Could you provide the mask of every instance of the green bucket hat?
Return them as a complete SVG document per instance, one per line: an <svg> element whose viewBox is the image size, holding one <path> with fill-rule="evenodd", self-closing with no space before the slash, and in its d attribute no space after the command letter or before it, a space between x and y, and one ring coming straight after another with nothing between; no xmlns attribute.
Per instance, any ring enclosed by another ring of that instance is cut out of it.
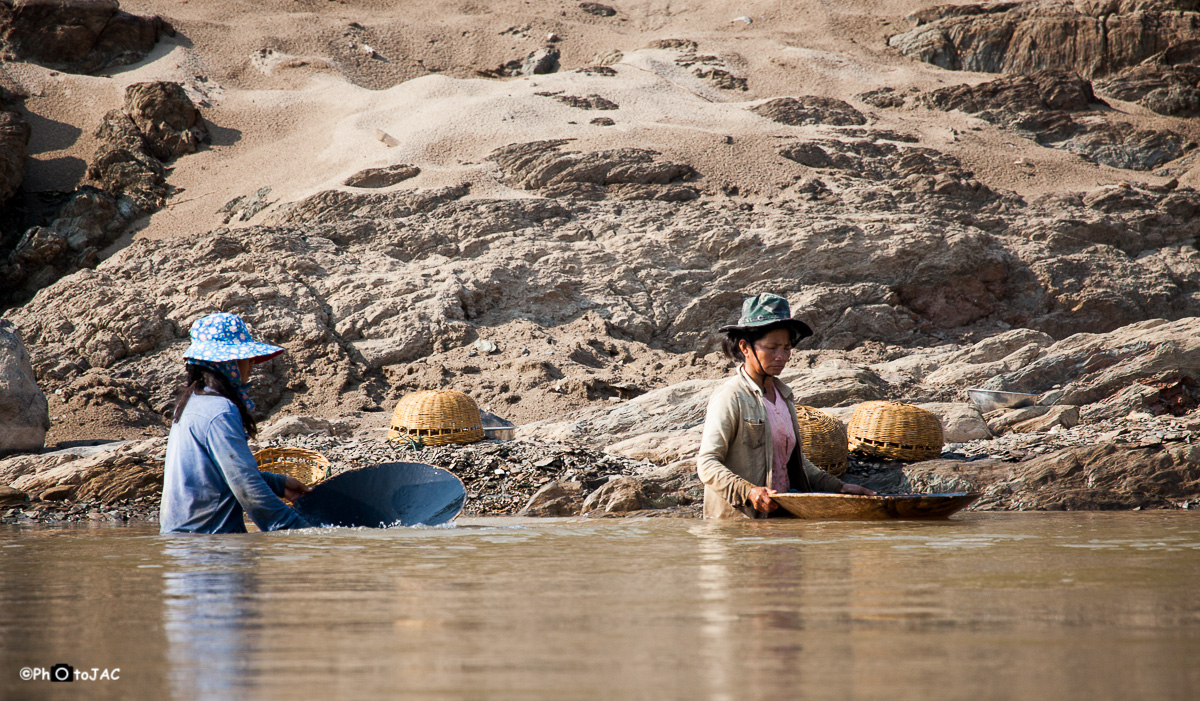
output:
<svg viewBox="0 0 1200 701"><path fill-rule="evenodd" d="M795 341L811 336L813 332L809 326L800 320L792 318L788 301L780 296L768 293L763 293L747 299L743 302L741 316L737 324L721 326L718 332L725 333L774 326L788 328L792 333Z"/></svg>

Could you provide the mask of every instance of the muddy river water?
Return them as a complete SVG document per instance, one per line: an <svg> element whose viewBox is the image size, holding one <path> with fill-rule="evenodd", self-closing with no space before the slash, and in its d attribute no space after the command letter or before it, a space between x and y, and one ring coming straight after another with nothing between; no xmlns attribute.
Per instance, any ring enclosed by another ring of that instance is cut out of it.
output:
<svg viewBox="0 0 1200 701"><path fill-rule="evenodd" d="M0 528L0 698L364 698L1029 699L1200 699L1200 513L965 513L943 522L818 523L794 521L719 523L677 519L460 519L452 528L341 530L223 536L162 537L153 525ZM79 677L68 686L42 679L58 663L71 665Z"/></svg>

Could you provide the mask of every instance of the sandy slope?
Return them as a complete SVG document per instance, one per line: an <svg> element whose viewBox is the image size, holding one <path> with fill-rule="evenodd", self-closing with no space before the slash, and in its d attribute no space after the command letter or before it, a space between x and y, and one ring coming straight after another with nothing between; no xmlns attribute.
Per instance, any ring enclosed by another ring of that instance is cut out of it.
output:
<svg viewBox="0 0 1200 701"><path fill-rule="evenodd" d="M573 138L579 148L650 147L692 165L705 176L700 185L710 193L732 183L752 198L769 199L780 184L805 174L806 169L777 155L780 138L821 133L822 129L786 127L747 112L745 108L771 96L808 94L837 97L868 110L854 95L880 86L929 88L993 78L919 65L886 48L886 36L909 26L903 17L924 2L619 2L611 19L587 14L573 2L409 3L314 0L257 2L124 2L127 12L164 15L179 31L144 62L101 77L66 75L29 65L7 65L3 79L31 95L25 104L35 128L27 179L30 189L69 189L77 182L95 146L92 131L105 111L119 106L124 85L164 78L183 82L200 105L214 135L210 148L180 160L169 182L176 189L166 209L141 224L139 235L155 237L204 233L222 224L218 209L232 198L271 186L271 200L288 201L334 186L359 169L402 162L415 163L424 172L404 188L471 182L474 197L526 196L495 183L484 157L494 149L512 142L546 138ZM955 154L987 184L1028 194L1150 177L1093 166L1065 152L1042 148L961 114L871 109L879 126L920 134L923 143ZM651 41L667 38L689 38L750 83L747 92L719 90L675 63L679 51L645 49ZM563 71L552 75L495 80L476 75L545 45L548 34L558 35ZM618 110L599 112L571 108L538 92L602 96L621 105ZM624 54L611 77L575 71L614 51ZM391 149L374 137L377 128L399 140ZM615 119L614 127L590 125L597 115ZM1154 118L1178 129L1196 130L1180 120Z"/></svg>

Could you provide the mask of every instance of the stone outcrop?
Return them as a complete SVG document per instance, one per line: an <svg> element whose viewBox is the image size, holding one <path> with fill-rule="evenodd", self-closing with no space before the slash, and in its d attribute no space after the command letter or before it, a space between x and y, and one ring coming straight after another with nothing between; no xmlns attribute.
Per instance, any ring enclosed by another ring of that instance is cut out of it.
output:
<svg viewBox="0 0 1200 701"><path fill-rule="evenodd" d="M396 164L385 167L365 169L347 178L344 182L346 186L362 188L382 188L392 186L418 175L421 171L418 167L407 164Z"/></svg>
<svg viewBox="0 0 1200 701"><path fill-rule="evenodd" d="M675 183L694 177L696 173L689 165L662 160L657 152L644 149L628 148L584 153L561 150L568 140L551 140L509 145L497 150L487 157L502 170L503 182L517 188L540 191L548 196L580 197L586 199L609 197L617 199L655 199L667 201L680 201L697 197L695 190Z"/></svg>
<svg viewBox="0 0 1200 701"><path fill-rule="evenodd" d="M1063 71L1039 71L1029 75L1008 76L978 85L960 85L939 89L921 97L920 102L935 109L963 111L1027 136L1044 146L1068 150L1094 163L1132 170L1150 170L1180 158L1195 148L1196 144L1180 134L1166 129L1140 128L1130 123L1113 119L1103 111L1087 111L1097 106L1090 82Z"/></svg>
<svg viewBox="0 0 1200 701"><path fill-rule="evenodd" d="M110 111L95 132L100 145L88 166L86 181L40 224L25 230L10 251L1 250L0 274L9 283L0 295L0 302L26 298L59 277L79 269L97 265L100 251L119 236L130 222L162 207L167 194L165 161L195 150L208 132L190 99L177 83L155 82L132 84L126 89L124 109Z"/></svg>
<svg viewBox="0 0 1200 701"><path fill-rule="evenodd" d="M33 452L41 450L50 424L48 404L45 396L38 385L29 356L16 328L9 322L0 319L0 456L18 452Z"/></svg>
<svg viewBox="0 0 1200 701"><path fill-rule="evenodd" d="M165 437L120 445L114 449L91 455L80 455L67 451L44 455L10 459L0 463L0 482L31 495L41 496L52 490L50 497L56 500L115 502L119 500L159 496L162 490L166 442Z"/></svg>
<svg viewBox="0 0 1200 701"><path fill-rule="evenodd" d="M1194 500L1200 491L1200 447L1183 443L1142 447L1116 443L1067 449L1018 463L987 460L969 462L942 460L917 463L887 475L872 485L889 491L977 491L982 496L971 508L977 510L1101 510L1147 508L1177 508L1182 503Z"/></svg>
<svg viewBox="0 0 1200 701"><path fill-rule="evenodd" d="M755 107L750 110L773 121L792 126L801 126L813 124L821 124L835 126L849 126L867 124L866 116L842 100L812 96L774 98Z"/></svg>
<svg viewBox="0 0 1200 701"><path fill-rule="evenodd" d="M971 172L964 169L956 158L934 149L896 144L873 135L862 139L822 139L788 144L781 149L780 155L798 163L852 180L859 179L896 181L896 186L908 192L975 201L995 200L996 193L975 178Z"/></svg>
<svg viewBox="0 0 1200 701"><path fill-rule="evenodd" d="M1028 332L1011 333L1006 344L994 344L992 353L982 353L980 348L936 354L915 354L903 360L874 366L882 375L903 374L930 385L944 385L962 390L971 387L1042 395L1042 406L1011 413L999 425L989 422L995 432L1001 433L1017 422L1033 419L1051 410L1050 404L1083 407L1079 416L1063 416L1056 406L1053 419L1063 425L1072 425L1081 419L1098 420L1123 416L1135 410L1182 415L1194 410L1200 393L1192 394L1200 378L1200 318L1193 317L1171 322L1156 320L1135 323L1106 334L1076 334L1050 345L1045 337L1030 337ZM1032 341L997 359L1024 339ZM1036 424L1030 424L1029 430L1043 430Z"/></svg>
<svg viewBox="0 0 1200 701"><path fill-rule="evenodd" d="M17 190L23 181L28 142L31 134L29 125L19 113L8 108L4 99L3 91L0 91L0 208Z"/></svg>
<svg viewBox="0 0 1200 701"><path fill-rule="evenodd" d="M951 70L1024 74L1046 69L1071 71L1088 78L1113 74L1186 42L1200 38L1200 21L1195 3L1188 0L1156 0L1149 2L1067 2L1063 0L1037 0L1033 1L934 7L914 14L915 28L888 38L889 46L912 58Z"/></svg>
<svg viewBox="0 0 1200 701"><path fill-rule="evenodd" d="M124 110L140 133L151 155L163 162L171 161L180 156L196 152L201 143L208 140L208 132L198 110L179 83L162 81L131 84L126 90Z"/></svg>
<svg viewBox="0 0 1200 701"><path fill-rule="evenodd" d="M1096 88L1103 94L1119 100L1135 102L1156 113L1176 117L1200 117L1200 64L1200 55L1187 65L1140 65L1131 67L1105 79L1096 81ZM1200 40L1192 43L1200 45Z"/></svg>
<svg viewBox="0 0 1200 701"><path fill-rule="evenodd" d="M31 61L48 67L75 73L95 73L105 68L137 62L151 51L161 36L174 36L173 27L158 16L142 17L121 11L117 0L97 0L58 2L46 0L0 0L0 56L9 61Z"/></svg>
<svg viewBox="0 0 1200 701"><path fill-rule="evenodd" d="M913 58L949 69L1025 75L1047 70L1066 72L1094 80L1099 93L1119 100L1134 101L1159 114L1185 117L1200 114L1200 9L1191 0L1155 0L1148 2L1065 2L1058 0L933 7L913 14L916 28L890 37L889 46ZM904 99L893 93L880 94L877 106L898 106Z"/></svg>

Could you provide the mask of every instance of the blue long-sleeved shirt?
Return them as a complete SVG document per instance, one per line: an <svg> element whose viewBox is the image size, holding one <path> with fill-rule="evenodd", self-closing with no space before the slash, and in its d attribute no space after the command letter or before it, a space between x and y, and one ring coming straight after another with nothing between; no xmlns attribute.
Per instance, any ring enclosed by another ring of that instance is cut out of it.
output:
<svg viewBox="0 0 1200 701"><path fill-rule="evenodd" d="M249 447L238 409L231 401L219 395L193 394L178 421L173 425L168 440L159 530L163 533L245 533L243 510L262 531L309 527L308 523L281 501L286 477L272 473L260 473Z"/></svg>

